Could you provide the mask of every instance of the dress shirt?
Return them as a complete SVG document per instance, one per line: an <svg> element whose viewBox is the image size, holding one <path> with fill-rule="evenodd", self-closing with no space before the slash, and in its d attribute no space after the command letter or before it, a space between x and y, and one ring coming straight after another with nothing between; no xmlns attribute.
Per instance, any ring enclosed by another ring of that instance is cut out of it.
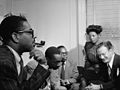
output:
<svg viewBox="0 0 120 90"><path fill-rule="evenodd" d="M108 63L111 69L112 69L114 58L115 54L113 54L111 61ZM120 72L119 73L119 68L117 68L117 76L118 76Z"/></svg>
<svg viewBox="0 0 120 90"><path fill-rule="evenodd" d="M113 54L111 59L109 63L107 64L108 68L108 72L110 79L111 77L111 72L114 59L115 54Z"/></svg>
<svg viewBox="0 0 120 90"><path fill-rule="evenodd" d="M111 69L112 69L114 58L115 54L113 54L111 59L109 63L108 63Z"/></svg>
<svg viewBox="0 0 120 90"><path fill-rule="evenodd" d="M19 76L20 73L21 68L20 70L21 67L20 66L20 61L21 59L19 55L14 49L7 45L7 46L13 54L15 58L16 62L17 69L18 73Z"/></svg>
<svg viewBox="0 0 120 90"><path fill-rule="evenodd" d="M61 73L61 79L64 80L65 78L65 62L62 62Z"/></svg>
<svg viewBox="0 0 120 90"><path fill-rule="evenodd" d="M64 69L65 71L66 64L66 60L64 63Z"/></svg>

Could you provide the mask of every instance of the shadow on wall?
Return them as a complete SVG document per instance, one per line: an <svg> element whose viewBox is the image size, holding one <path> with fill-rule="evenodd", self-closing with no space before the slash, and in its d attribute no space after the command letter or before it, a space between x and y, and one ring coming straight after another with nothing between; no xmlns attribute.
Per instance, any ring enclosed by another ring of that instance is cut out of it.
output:
<svg viewBox="0 0 120 90"><path fill-rule="evenodd" d="M84 49L83 51L84 47L85 46L79 45L78 47L72 48L69 52L68 59L72 62L77 63L78 66L84 66L84 61L85 63L84 56Z"/></svg>

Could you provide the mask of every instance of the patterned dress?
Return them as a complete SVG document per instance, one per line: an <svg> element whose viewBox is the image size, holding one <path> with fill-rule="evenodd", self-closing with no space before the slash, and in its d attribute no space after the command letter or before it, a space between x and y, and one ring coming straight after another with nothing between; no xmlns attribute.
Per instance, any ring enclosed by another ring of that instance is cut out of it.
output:
<svg viewBox="0 0 120 90"><path fill-rule="evenodd" d="M91 42L86 42L85 47L84 47L86 55L85 60L85 68L88 69L92 69L93 70L97 68L98 66L99 68L99 64L101 63L101 60L98 59L96 52L96 48L98 44L99 43L95 44Z"/></svg>
<svg viewBox="0 0 120 90"><path fill-rule="evenodd" d="M102 68L104 64L102 61L103 60L100 60L97 56L96 50L97 46L100 42L95 44L94 44L91 42L86 42L85 47L84 47L86 55L85 60L85 64L84 68L85 68L84 76L87 81L88 85L90 82L99 83L99 81L103 80L102 79L101 77L100 79L101 74L100 71Z"/></svg>

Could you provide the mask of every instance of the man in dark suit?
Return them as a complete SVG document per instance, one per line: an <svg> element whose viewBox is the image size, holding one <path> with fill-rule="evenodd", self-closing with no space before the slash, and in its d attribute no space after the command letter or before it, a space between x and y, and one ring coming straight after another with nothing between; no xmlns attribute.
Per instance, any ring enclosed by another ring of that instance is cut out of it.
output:
<svg viewBox="0 0 120 90"><path fill-rule="evenodd" d="M38 65L35 70L33 74L29 80L26 80L26 72L24 68L23 67L23 61L21 57L21 55L25 52L31 52L31 57L34 57L34 59L41 60L42 58L41 54L35 53L39 51L34 50L34 32L31 27L26 18L22 16L11 15L6 17L5 18L1 23L0 28L0 36L1 36L3 40L3 44L4 45L0 46L0 89L3 90L38 90L38 88L40 88L45 80L49 75L50 74L48 70L43 67Z"/></svg>
<svg viewBox="0 0 120 90"><path fill-rule="evenodd" d="M91 83L91 85L87 86L86 89L90 89L95 90L93 89L98 90L102 89L105 90L120 90L120 84L119 86L120 80L120 55L119 55L115 53L114 54L113 46L110 41L108 41L100 43L97 47L97 53L99 57L106 65L106 67L100 71L104 71L104 73L102 72L105 78L104 77L104 82L102 82L98 84ZM106 69L106 73L105 71Z"/></svg>

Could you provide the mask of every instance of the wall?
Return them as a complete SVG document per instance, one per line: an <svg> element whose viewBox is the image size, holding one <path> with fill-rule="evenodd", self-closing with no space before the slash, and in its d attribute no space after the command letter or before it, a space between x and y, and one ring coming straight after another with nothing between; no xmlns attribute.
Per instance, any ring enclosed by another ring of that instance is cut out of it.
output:
<svg viewBox="0 0 120 90"><path fill-rule="evenodd" d="M0 0L0 15L1 17L5 14L7 10L6 9L6 0Z"/></svg>
<svg viewBox="0 0 120 90"><path fill-rule="evenodd" d="M102 26L103 27L103 31L101 35L103 37L100 39L104 40L108 40L111 41L114 46L115 50L115 52L120 54L120 0L87 0L87 25L92 24L98 24Z"/></svg>
<svg viewBox="0 0 120 90"><path fill-rule="evenodd" d="M37 36L37 41L45 40L46 41L46 45L42 48L40 48L43 52L50 46L52 46L65 45L67 48L69 52L69 59L72 60L73 60L79 64L77 65L83 65L84 63L83 59L82 50L84 45L85 39L84 35L85 33L86 22L85 18L86 14L85 3L86 0L6 0L7 10L7 12L13 12L16 14L21 13L25 15L28 19L32 27L35 31L35 35ZM25 64L29 61L28 56L29 56L27 52L25 55L24 53Z"/></svg>

